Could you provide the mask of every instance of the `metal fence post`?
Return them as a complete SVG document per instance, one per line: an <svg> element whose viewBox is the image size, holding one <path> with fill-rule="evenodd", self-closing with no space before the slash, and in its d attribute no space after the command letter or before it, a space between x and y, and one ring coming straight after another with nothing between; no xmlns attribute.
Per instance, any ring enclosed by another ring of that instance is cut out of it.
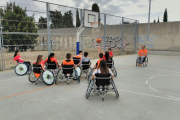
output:
<svg viewBox="0 0 180 120"><path fill-rule="evenodd" d="M80 10L80 14L81 24L83 24L83 19L84 21L83 16L83 12L84 12L81 8ZM81 34L81 51L83 51L83 31ZM83 53L82 56L83 58Z"/></svg>
<svg viewBox="0 0 180 120"><path fill-rule="evenodd" d="M137 19L135 22L135 33L134 46L134 55L136 53L136 49L137 37Z"/></svg>
<svg viewBox="0 0 180 120"><path fill-rule="evenodd" d="M104 52L106 52L106 14L104 14Z"/></svg>
<svg viewBox="0 0 180 120"><path fill-rule="evenodd" d="M122 27L121 40L121 55L123 55L123 36L124 38L123 32L124 28L123 30L124 18L123 16L122 21Z"/></svg>
<svg viewBox="0 0 180 120"><path fill-rule="evenodd" d="M49 25L50 17L50 12L49 14L50 10L50 7L48 2L46 3L46 7L47 21L47 28L48 42L48 50L50 55L51 51L51 42L50 29L50 23Z"/></svg>
<svg viewBox="0 0 180 120"><path fill-rule="evenodd" d="M146 47L147 45L147 51L148 49L149 36L150 24L150 18L151 6L151 0L149 0L149 9L148 20L148 24L147 37L147 43Z"/></svg>

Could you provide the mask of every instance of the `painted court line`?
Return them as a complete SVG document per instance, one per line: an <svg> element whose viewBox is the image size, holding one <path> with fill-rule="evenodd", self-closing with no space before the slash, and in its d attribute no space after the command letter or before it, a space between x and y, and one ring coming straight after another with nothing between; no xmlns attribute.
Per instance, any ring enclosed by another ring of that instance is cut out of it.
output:
<svg viewBox="0 0 180 120"><path fill-rule="evenodd" d="M158 92L158 91L150 86L149 87L149 88L156 92Z"/></svg>
<svg viewBox="0 0 180 120"><path fill-rule="evenodd" d="M167 96L174 99L180 100L179 98L176 98L172 96L168 95Z"/></svg>

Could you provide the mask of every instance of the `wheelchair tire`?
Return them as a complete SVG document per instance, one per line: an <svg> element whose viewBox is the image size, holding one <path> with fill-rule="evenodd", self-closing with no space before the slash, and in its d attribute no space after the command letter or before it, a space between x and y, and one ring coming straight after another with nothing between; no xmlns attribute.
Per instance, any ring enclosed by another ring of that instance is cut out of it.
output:
<svg viewBox="0 0 180 120"><path fill-rule="evenodd" d="M55 84L57 84L57 81L60 79L63 79L63 76L62 70L59 70L55 80ZM62 78L61 78L61 77L62 77Z"/></svg>
<svg viewBox="0 0 180 120"><path fill-rule="evenodd" d="M119 98L119 94L117 89L113 80L111 82L112 85L117 98Z"/></svg>
<svg viewBox="0 0 180 120"><path fill-rule="evenodd" d="M74 71L73 76L74 74L73 79L74 80L78 80L79 84L80 82L80 77L79 79L78 74L75 68Z"/></svg>
<svg viewBox="0 0 180 120"><path fill-rule="evenodd" d="M93 73L94 69L95 68L92 68L88 76L87 82L88 81L89 82Z"/></svg>
<svg viewBox="0 0 180 120"><path fill-rule="evenodd" d="M147 68L148 63L148 59L147 57L146 66Z"/></svg>
<svg viewBox="0 0 180 120"><path fill-rule="evenodd" d="M136 58L136 68L138 64L137 59Z"/></svg>
<svg viewBox="0 0 180 120"><path fill-rule="evenodd" d="M32 70L28 76L29 81L32 83L36 82L39 78L37 78L34 76L34 72Z"/></svg>
<svg viewBox="0 0 180 120"><path fill-rule="evenodd" d="M54 75L51 71L47 70L43 72L42 75L42 80L46 85L50 85L54 84L55 80L55 79Z"/></svg>
<svg viewBox="0 0 180 120"><path fill-rule="evenodd" d="M80 79L81 75L82 75L82 68L78 66L78 69L80 69L81 72L80 73L77 73L77 67L74 74L75 76L73 77L73 80L77 80ZM77 75L78 74L78 75ZM78 77L77 77L78 76Z"/></svg>
<svg viewBox="0 0 180 120"><path fill-rule="evenodd" d="M86 93L86 99L88 99L90 95L94 85L94 80L91 80L89 83Z"/></svg>
<svg viewBox="0 0 180 120"><path fill-rule="evenodd" d="M15 73L20 76L22 76L26 74L27 74L28 70L28 66L24 63L19 63L19 65L16 65L14 69Z"/></svg>
<svg viewBox="0 0 180 120"><path fill-rule="evenodd" d="M115 77L117 76L117 72L113 64L112 67L112 71Z"/></svg>

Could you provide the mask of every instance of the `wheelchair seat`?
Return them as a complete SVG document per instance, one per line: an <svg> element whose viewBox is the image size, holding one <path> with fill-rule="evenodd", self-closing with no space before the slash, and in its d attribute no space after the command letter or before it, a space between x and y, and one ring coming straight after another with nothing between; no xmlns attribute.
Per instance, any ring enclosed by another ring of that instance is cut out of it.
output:
<svg viewBox="0 0 180 120"><path fill-rule="evenodd" d="M110 60L106 61L108 68L110 68L111 69L113 65L113 63L112 59L108 59Z"/></svg>
<svg viewBox="0 0 180 120"><path fill-rule="evenodd" d="M35 73L39 73L40 74L42 72L41 67L41 65L39 65L33 64L33 72Z"/></svg>
<svg viewBox="0 0 180 120"><path fill-rule="evenodd" d="M47 69L57 69L57 66L55 62L47 62Z"/></svg>
<svg viewBox="0 0 180 120"><path fill-rule="evenodd" d="M63 74L67 75L68 74L73 74L73 69L74 69L73 65L64 65L62 66Z"/></svg>
<svg viewBox="0 0 180 120"><path fill-rule="evenodd" d="M110 74L105 74L97 73L95 74L96 78L95 77L96 81L96 86L108 86L110 84L111 76Z"/></svg>
<svg viewBox="0 0 180 120"><path fill-rule="evenodd" d="M73 58L74 64L76 65L80 63L80 58L74 57Z"/></svg>
<svg viewBox="0 0 180 120"><path fill-rule="evenodd" d="M82 62L82 69L85 70L86 70L90 68L90 61L86 62Z"/></svg>

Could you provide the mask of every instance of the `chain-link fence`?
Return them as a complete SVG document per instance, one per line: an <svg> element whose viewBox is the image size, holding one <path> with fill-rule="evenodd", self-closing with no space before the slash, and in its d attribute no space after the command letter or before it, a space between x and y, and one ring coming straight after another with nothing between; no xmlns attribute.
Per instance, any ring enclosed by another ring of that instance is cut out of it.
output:
<svg viewBox="0 0 180 120"><path fill-rule="evenodd" d="M21 55L24 61L30 61L31 63L35 62L38 55L42 54L46 60L50 52L54 52L58 60L62 60L65 59L65 55L68 51L74 55L76 54L76 42L77 40L76 35L78 27L83 23L84 13L84 9L80 9L61 5L43 2L39 2L27 0L27 4L19 3L9 3L1 7L0 13L1 17L0 23L2 32L0 36L1 44L0 69L13 69L15 65L13 61L14 56L14 52L17 48L21 50ZM101 46L105 50L111 48L115 55L133 54L136 50L136 46L138 31L138 21L136 20L125 18L118 16L111 15L100 13L100 17L99 20L100 24L98 29L86 28L80 36L80 50L90 52L89 56L91 59L98 58L98 55L96 47ZM97 37L101 39L101 43L97 43L96 41Z"/></svg>

